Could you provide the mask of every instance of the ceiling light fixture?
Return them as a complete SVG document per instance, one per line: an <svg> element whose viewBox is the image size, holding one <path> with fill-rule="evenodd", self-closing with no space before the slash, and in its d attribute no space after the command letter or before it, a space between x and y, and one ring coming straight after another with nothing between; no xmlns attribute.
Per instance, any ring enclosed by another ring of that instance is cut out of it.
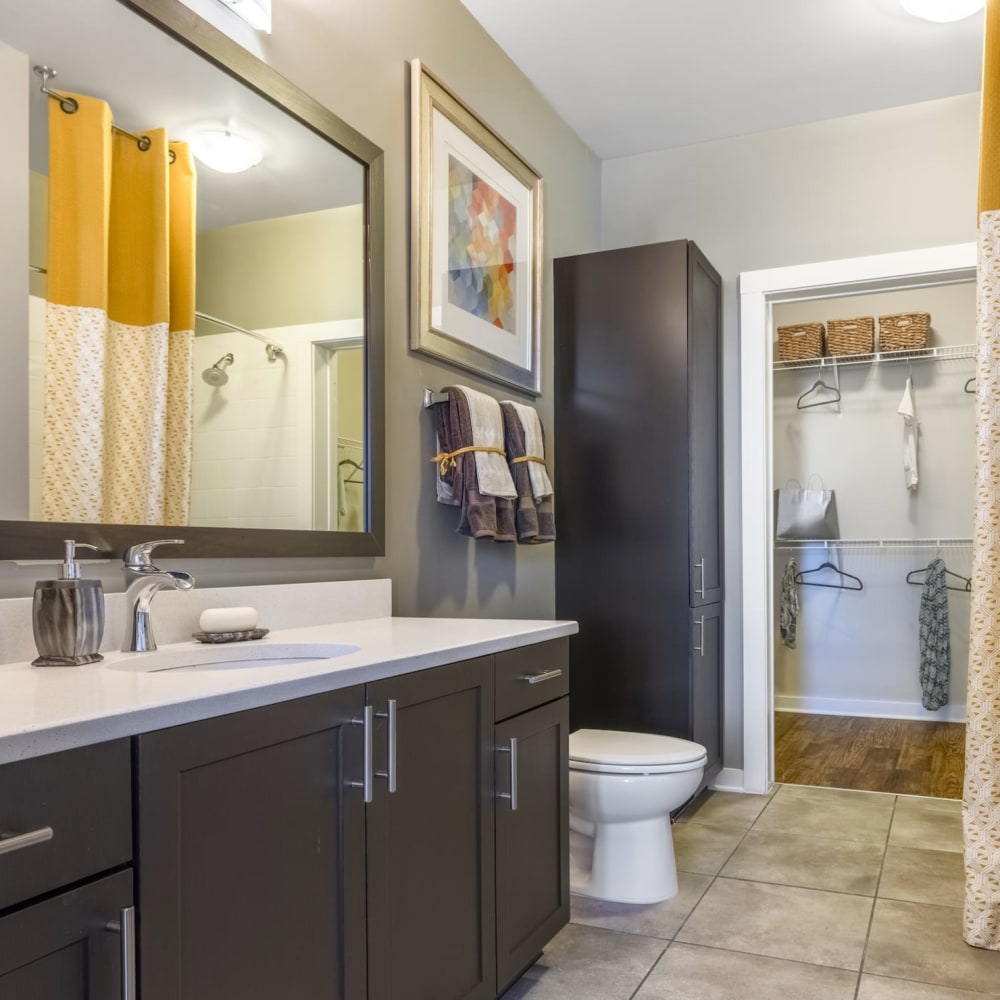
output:
<svg viewBox="0 0 1000 1000"><path fill-rule="evenodd" d="M189 145L194 156L204 164L214 170L225 173L239 173L259 164L263 158L263 153L259 146L244 137L222 129L198 131L189 138Z"/></svg>
<svg viewBox="0 0 1000 1000"><path fill-rule="evenodd" d="M257 30L270 34L272 25L271 18L271 0L220 0L223 4Z"/></svg>
<svg viewBox="0 0 1000 1000"><path fill-rule="evenodd" d="M902 7L911 15L935 22L941 23L957 21L968 17L982 10L985 5L985 0L900 0Z"/></svg>

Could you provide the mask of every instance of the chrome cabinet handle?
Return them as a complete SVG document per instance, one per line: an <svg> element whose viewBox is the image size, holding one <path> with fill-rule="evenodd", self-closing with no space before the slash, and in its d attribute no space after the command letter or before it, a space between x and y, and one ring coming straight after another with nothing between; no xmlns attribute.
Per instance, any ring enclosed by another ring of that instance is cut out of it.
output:
<svg viewBox="0 0 1000 1000"><path fill-rule="evenodd" d="M349 781L349 787L363 787L363 799L365 803L370 803L373 799L373 707L365 704L362 719L351 719L351 724L363 726L363 781Z"/></svg>
<svg viewBox="0 0 1000 1000"><path fill-rule="evenodd" d="M121 934L120 947L121 1000L136 1000L135 924L135 909L133 905L120 910L120 919L107 923L107 930Z"/></svg>
<svg viewBox="0 0 1000 1000"><path fill-rule="evenodd" d="M693 646L694 651L698 652L701 658L703 658L705 654L704 646L705 632L705 617L703 615L693 623L700 627L699 643Z"/></svg>
<svg viewBox="0 0 1000 1000"><path fill-rule="evenodd" d="M375 772L377 777L387 778L388 793L395 793L397 789L397 703L395 699L388 699L386 713L376 713L375 717L388 719L388 770Z"/></svg>
<svg viewBox="0 0 1000 1000"><path fill-rule="evenodd" d="M511 811L516 811L518 807L518 742L516 737L510 737L508 747L498 747L497 752L508 753L510 757L510 793L499 793L498 797L511 800Z"/></svg>
<svg viewBox="0 0 1000 1000"><path fill-rule="evenodd" d="M528 683L534 685L549 680L561 677L563 672L561 668L556 668L536 674L529 674L523 675L523 679Z"/></svg>
<svg viewBox="0 0 1000 1000"><path fill-rule="evenodd" d="M704 557L694 563L695 568L699 570L700 574L700 586L695 587L695 593L700 597L705 597L705 587L704 583L705 579L705 561Z"/></svg>
<svg viewBox="0 0 1000 1000"><path fill-rule="evenodd" d="M51 840L55 834L51 827L44 827L23 834L0 838L0 855L12 852Z"/></svg>

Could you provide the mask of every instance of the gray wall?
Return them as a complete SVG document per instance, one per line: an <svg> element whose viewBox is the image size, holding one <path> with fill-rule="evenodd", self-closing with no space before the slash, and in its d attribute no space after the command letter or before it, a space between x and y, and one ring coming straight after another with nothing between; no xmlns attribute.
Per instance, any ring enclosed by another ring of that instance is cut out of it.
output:
<svg viewBox="0 0 1000 1000"><path fill-rule="evenodd" d="M550 617L554 612L554 567L552 546L501 546L474 542L454 534L458 511L433 501L431 417L421 407L421 391L458 381L505 398L502 388L408 352L408 59L419 58L540 172L544 179L545 254L542 353L543 393L537 404L544 427L552 426L552 257L596 249L599 245L600 165L457 0L344 0L319 5L273 0L274 29L270 37L252 36L242 29L232 33L284 75L332 109L385 151L386 206L387 552L385 558L210 561L160 560L168 568L190 568L205 586L391 576L396 614L498 617ZM0 596L28 596L40 568L0 565ZM116 566L99 571L108 589L122 589ZM218 24L232 18L219 6Z"/></svg>
<svg viewBox="0 0 1000 1000"><path fill-rule="evenodd" d="M603 171L603 247L610 248L681 238L694 239L724 277L724 350L723 354L726 549L725 712L725 766L742 768L741 549L740 520L740 423L738 275L743 271L965 242L976 238L976 210L979 96L975 94L604 162Z"/></svg>

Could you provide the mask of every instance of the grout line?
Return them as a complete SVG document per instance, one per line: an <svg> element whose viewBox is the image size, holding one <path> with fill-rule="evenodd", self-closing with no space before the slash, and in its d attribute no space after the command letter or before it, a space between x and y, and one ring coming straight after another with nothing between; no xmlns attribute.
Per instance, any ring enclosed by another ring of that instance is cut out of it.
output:
<svg viewBox="0 0 1000 1000"><path fill-rule="evenodd" d="M666 947L660 953L640 981L633 992L629 996L629 1000L635 998L666 953L670 946L669 942Z"/></svg>

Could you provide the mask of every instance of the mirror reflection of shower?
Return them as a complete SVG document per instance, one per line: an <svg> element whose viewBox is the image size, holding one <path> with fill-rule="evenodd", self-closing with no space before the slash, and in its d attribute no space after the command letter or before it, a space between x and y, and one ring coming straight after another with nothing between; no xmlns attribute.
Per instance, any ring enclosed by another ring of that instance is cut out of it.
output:
<svg viewBox="0 0 1000 1000"><path fill-rule="evenodd" d="M208 384L214 387L222 386L227 383L229 377L225 369L234 363L234 355L231 353L227 353L211 366L203 371L202 376L203 380Z"/></svg>

